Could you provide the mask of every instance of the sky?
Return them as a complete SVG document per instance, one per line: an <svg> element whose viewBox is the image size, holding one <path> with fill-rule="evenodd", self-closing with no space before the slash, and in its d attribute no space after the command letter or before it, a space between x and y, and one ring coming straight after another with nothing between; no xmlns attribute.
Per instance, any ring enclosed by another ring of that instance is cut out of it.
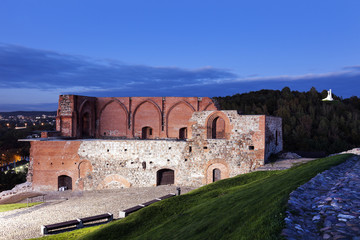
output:
<svg viewBox="0 0 360 240"><path fill-rule="evenodd" d="M0 6L0 111L31 110L56 111L59 94L76 94L88 96L111 97L140 96L225 96L264 89L280 90L287 86L296 91L307 91L313 86L319 91L331 89L335 95L343 97L360 96L360 0L281 1L199 0L170 1L166 0L134 0L130 1L116 0L2 0Z"/></svg>

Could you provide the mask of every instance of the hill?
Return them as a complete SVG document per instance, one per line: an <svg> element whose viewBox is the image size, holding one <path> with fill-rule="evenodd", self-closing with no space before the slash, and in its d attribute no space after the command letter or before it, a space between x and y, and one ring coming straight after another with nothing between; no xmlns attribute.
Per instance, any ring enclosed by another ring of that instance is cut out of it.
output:
<svg viewBox="0 0 360 240"><path fill-rule="evenodd" d="M91 228L86 228L76 231L45 237L45 239L279 239L283 228L287 201L291 192L301 185L305 183L319 173L343 162L353 155L345 154L316 160L283 171L254 172L219 181L205 186L186 194L155 203L132 214L124 219L104 225Z"/></svg>
<svg viewBox="0 0 360 240"><path fill-rule="evenodd" d="M284 149L288 151L299 151L333 153L350 149L360 146L360 99L357 97L352 97L345 100L333 94L335 101L329 102L320 101L327 96L327 91L318 92L315 88L311 88L308 92L291 91L287 86L281 90L264 90L224 97L216 97L215 99L223 110L236 110L242 114L263 114L281 117L283 120L283 131Z"/></svg>

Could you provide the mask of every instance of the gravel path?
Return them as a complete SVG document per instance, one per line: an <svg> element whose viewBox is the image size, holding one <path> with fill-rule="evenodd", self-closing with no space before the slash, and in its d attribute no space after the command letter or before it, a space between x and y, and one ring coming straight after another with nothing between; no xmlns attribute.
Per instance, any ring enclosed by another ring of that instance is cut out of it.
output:
<svg viewBox="0 0 360 240"><path fill-rule="evenodd" d="M29 208L21 209L0 213L0 239L24 239L37 237L41 237L41 225L49 224L81 218L109 212L113 214L115 219L119 217L119 211L170 193L176 193L176 186L157 186L159 187L137 188L132 188L113 190L108 190L85 192L44 192L46 195L46 203ZM181 187L182 193L189 192L190 188Z"/></svg>
<svg viewBox="0 0 360 240"><path fill-rule="evenodd" d="M286 226L282 233L289 239L345 239L360 240L360 156L354 156L345 162L321 173L291 193L288 203L287 217L285 218Z"/></svg>
<svg viewBox="0 0 360 240"><path fill-rule="evenodd" d="M264 171L279 170L283 170L288 169L292 167L300 164L305 163L309 161L315 160L317 158L301 158L297 159L283 159L277 160L277 161L272 163L268 163L263 166L256 169L254 170L257 171Z"/></svg>

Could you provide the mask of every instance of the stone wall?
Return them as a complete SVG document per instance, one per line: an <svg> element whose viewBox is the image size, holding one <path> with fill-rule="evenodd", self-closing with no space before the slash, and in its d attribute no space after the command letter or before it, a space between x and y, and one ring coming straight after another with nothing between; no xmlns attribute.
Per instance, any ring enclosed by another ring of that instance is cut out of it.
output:
<svg viewBox="0 0 360 240"><path fill-rule="evenodd" d="M59 187L58 177L64 175L71 177L73 190L89 190L110 188L156 186L158 182L158 170L170 169L174 172L174 185L191 186L199 186L213 182L215 177L214 172L218 172L218 178L223 179L252 171L258 167L264 165L266 158L273 152L280 151L282 147L281 119L262 116L250 116L238 115L236 111L202 111L193 113L187 125L189 131L187 140L163 139L144 140L130 139L90 139L66 141L62 140L53 141L33 141L31 148L31 171L33 186L38 189L47 190L55 190ZM216 129L216 122L222 122L221 135L213 134ZM279 134L276 145L275 134Z"/></svg>
<svg viewBox="0 0 360 240"><path fill-rule="evenodd" d="M266 138L265 143L265 159L268 159L272 153L277 153L283 150L283 142L282 135L283 137L282 128L282 119L278 117L266 116L266 125L265 134Z"/></svg>

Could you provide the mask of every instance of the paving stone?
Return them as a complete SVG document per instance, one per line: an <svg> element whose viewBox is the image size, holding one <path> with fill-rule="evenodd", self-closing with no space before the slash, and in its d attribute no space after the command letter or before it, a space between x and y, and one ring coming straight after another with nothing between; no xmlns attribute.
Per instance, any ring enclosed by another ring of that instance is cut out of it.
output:
<svg viewBox="0 0 360 240"><path fill-rule="evenodd" d="M308 182L301 186L290 194L286 219L287 239L351 239L360 240L360 177L360 156L353 156L345 162L321 173L316 176ZM296 215L290 214L296 212ZM323 223L320 219L324 219Z"/></svg>

